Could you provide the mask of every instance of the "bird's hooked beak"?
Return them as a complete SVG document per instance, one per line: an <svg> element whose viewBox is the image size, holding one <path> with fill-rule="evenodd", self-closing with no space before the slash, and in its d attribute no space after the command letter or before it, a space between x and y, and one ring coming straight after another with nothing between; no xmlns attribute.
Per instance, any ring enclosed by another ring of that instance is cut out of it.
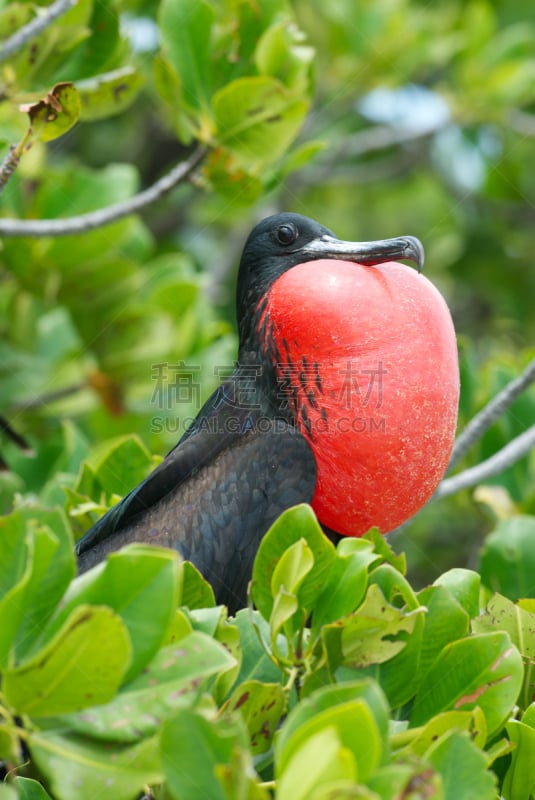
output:
<svg viewBox="0 0 535 800"><path fill-rule="evenodd" d="M301 251L301 255L315 259L339 259L351 261L370 266L398 259L406 259L415 263L420 273L424 263L424 247L417 237L409 236L366 242L353 242L340 240L333 236L325 234L304 245Z"/></svg>

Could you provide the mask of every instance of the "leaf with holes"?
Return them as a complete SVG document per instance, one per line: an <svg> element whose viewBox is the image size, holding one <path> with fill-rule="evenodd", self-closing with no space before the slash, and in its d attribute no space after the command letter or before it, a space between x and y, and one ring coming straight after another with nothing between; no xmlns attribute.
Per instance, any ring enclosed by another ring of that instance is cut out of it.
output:
<svg viewBox="0 0 535 800"><path fill-rule="evenodd" d="M80 98L77 90L73 83L63 82L55 85L45 97L35 103L21 105L20 110L28 114L30 122L32 136L42 141L50 141L61 136L71 128L77 121L80 115Z"/></svg>

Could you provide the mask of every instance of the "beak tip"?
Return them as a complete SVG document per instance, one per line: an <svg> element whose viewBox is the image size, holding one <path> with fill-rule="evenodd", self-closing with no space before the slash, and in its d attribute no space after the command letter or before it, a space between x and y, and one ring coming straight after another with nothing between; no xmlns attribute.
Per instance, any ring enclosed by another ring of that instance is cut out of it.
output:
<svg viewBox="0 0 535 800"><path fill-rule="evenodd" d="M418 238L411 236L407 236L406 239L407 244L406 249L406 258L415 262L418 268L418 273L421 273L425 262L425 253L424 248L421 242Z"/></svg>

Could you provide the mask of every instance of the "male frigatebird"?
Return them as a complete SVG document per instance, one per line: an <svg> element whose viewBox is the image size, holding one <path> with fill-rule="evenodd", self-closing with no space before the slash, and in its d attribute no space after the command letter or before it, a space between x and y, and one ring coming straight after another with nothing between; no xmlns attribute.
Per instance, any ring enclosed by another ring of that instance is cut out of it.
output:
<svg viewBox="0 0 535 800"><path fill-rule="evenodd" d="M330 299L321 282L326 265L344 262L356 270L398 259L408 259L422 267L423 246L412 236L361 243L338 240L331 231L311 219L292 213L279 213L264 219L249 235L242 254L237 283L238 359L233 374L209 398L192 424L161 464L89 530L78 543L79 569L83 572L126 543L143 541L177 549L184 559L192 561L214 587L216 598L233 610L244 604L254 558L261 538L279 515L293 504L321 500L315 496L318 470L330 468L329 453L322 452L322 425L312 430L311 419L329 424L335 393L326 373L325 354L316 358L314 340L322 307L306 312L304 330L285 333L285 313L274 323L273 289L287 272L304 263L318 295ZM328 513L318 518L325 528L347 534ZM332 331L332 341L325 344L327 352L334 341L344 340L344 322ZM344 297L339 297L340 307L330 310L331 318L344 317ZM298 297L285 297L289 308L304 309ZM337 279L327 271L329 286ZM337 501L351 504L351 496ZM366 330L367 320L361 319L362 330ZM351 413L344 403L344 414Z"/></svg>

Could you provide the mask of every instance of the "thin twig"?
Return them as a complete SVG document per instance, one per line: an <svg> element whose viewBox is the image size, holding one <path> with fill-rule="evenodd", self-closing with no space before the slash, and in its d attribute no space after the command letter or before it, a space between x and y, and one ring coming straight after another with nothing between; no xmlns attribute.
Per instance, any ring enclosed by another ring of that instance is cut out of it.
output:
<svg viewBox="0 0 535 800"><path fill-rule="evenodd" d="M341 146L336 152L337 159L341 156L359 157L375 151L384 150L397 145L409 144L418 140L430 137L446 127L451 122L440 119L435 123L416 128L398 127L387 125L377 125L357 132L345 138Z"/></svg>
<svg viewBox="0 0 535 800"><path fill-rule="evenodd" d="M37 397L25 400L16 401L12 403L11 408L18 412L26 412L45 407L57 401L78 393L87 388L87 383L82 382L70 385Z"/></svg>
<svg viewBox="0 0 535 800"><path fill-rule="evenodd" d="M27 442L25 438L14 429L6 418L0 415L0 432L6 435L9 440L13 442L22 450L28 452L32 450L31 445Z"/></svg>
<svg viewBox="0 0 535 800"><path fill-rule="evenodd" d="M9 149L8 153L0 166L0 193L2 192L7 183L14 173L20 162L20 156L16 145L11 145Z"/></svg>
<svg viewBox="0 0 535 800"><path fill-rule="evenodd" d="M443 480L433 496L433 500L449 496L461 490L475 486L507 469L529 453L535 446L535 424L510 442L495 454L479 464L456 475Z"/></svg>
<svg viewBox="0 0 535 800"><path fill-rule="evenodd" d="M113 205L77 216L62 219L26 220L0 219L0 235L11 237L29 236L33 237L44 236L58 236L82 233L111 223L119 219L137 212L156 201L180 183L186 180L203 159L208 151L207 147L198 147L186 162L182 162L148 188L128 199Z"/></svg>
<svg viewBox="0 0 535 800"><path fill-rule="evenodd" d="M58 0L10 37L4 44L0 52L0 63L2 63L22 49L26 44L37 36L54 22L58 18L67 12L78 3L78 0Z"/></svg>
<svg viewBox="0 0 535 800"><path fill-rule="evenodd" d="M449 471L463 458L466 453L483 435L488 428L501 417L514 401L531 383L535 382L535 357L528 365L521 375L513 380L489 402L467 425L455 442L448 468Z"/></svg>

